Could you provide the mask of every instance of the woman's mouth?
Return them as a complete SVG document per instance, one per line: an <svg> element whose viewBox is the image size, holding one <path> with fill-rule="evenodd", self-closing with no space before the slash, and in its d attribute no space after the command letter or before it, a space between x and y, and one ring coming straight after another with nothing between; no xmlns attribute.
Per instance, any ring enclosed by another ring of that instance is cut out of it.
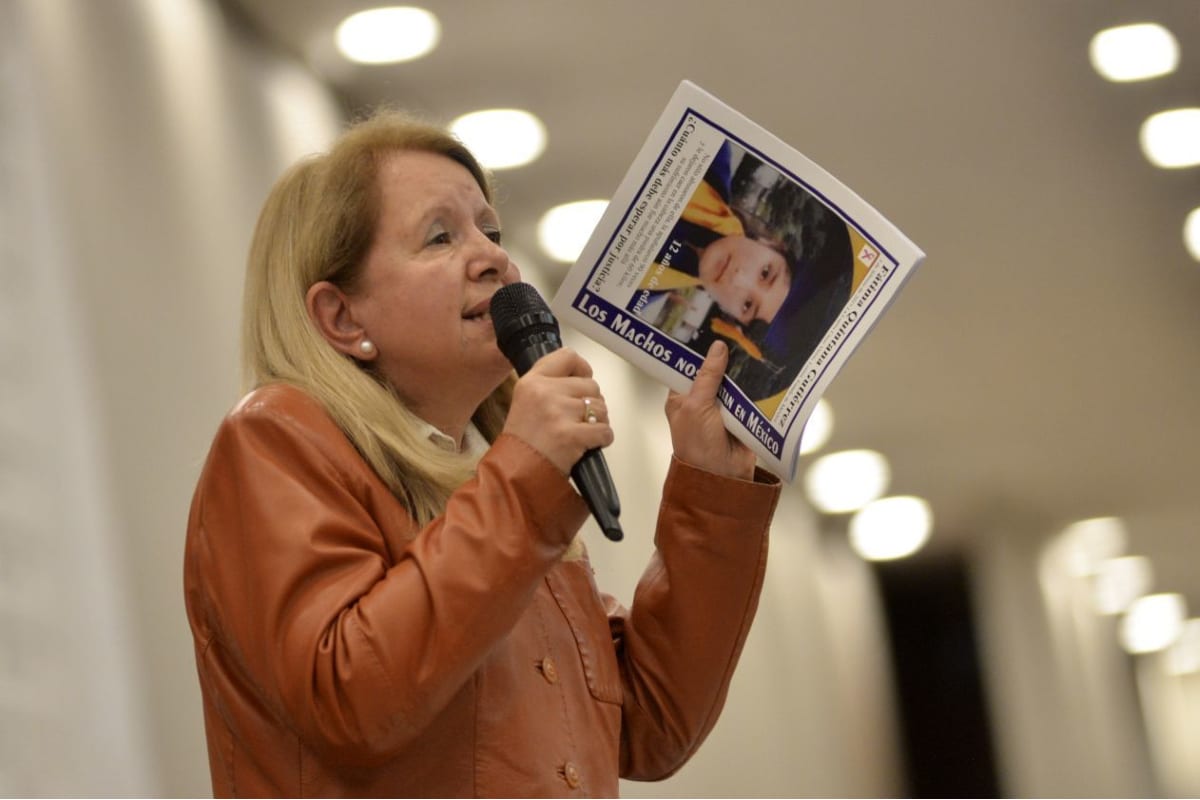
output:
<svg viewBox="0 0 1200 800"><path fill-rule="evenodd" d="M470 322L484 322L491 325L490 304L490 298L476 304L467 310L463 315L463 319Z"/></svg>

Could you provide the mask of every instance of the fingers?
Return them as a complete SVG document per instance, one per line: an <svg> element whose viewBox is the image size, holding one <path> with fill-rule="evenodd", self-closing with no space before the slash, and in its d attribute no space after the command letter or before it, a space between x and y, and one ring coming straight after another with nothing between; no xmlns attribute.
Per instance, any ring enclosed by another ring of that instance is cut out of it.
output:
<svg viewBox="0 0 1200 800"><path fill-rule="evenodd" d="M712 345L687 394L668 392L666 411L675 455L679 460L708 471L749 480L753 478L755 459L753 452L729 433L725 426L717 396L729 358L728 345L719 341Z"/></svg>
<svg viewBox="0 0 1200 800"><path fill-rule="evenodd" d="M607 422L608 417L607 413L607 409L602 397L584 396L582 399L583 406L582 421L588 424L596 424L602 422Z"/></svg>
<svg viewBox="0 0 1200 800"><path fill-rule="evenodd" d="M537 421L549 432L553 431L558 435L565 435L587 441L590 447L604 446L610 443L612 434L606 402L597 394L579 394L557 390L541 391L542 387L530 387L537 391L525 398L536 411Z"/></svg>
<svg viewBox="0 0 1200 800"><path fill-rule="evenodd" d="M710 346L707 356L697 373L688 396L706 405L715 399L728 363L728 347L723 341L717 340Z"/></svg>
<svg viewBox="0 0 1200 800"><path fill-rule="evenodd" d="M598 384L591 376L591 369L583 359L571 351L556 351L539 360L516 384L505 430L520 437L540 451L566 474L586 450L605 447L612 443L614 435L609 422L608 409Z"/></svg>
<svg viewBox="0 0 1200 800"><path fill-rule="evenodd" d="M568 377L554 379L546 391L560 395L569 399L576 411L575 415L582 421L587 415L587 405L591 406L592 411L601 419L607 420L607 407L598 383L590 378L580 378Z"/></svg>
<svg viewBox="0 0 1200 800"><path fill-rule="evenodd" d="M528 372L535 373L552 377L574 377L591 378L593 373L590 364L575 351L570 348L561 348L540 358Z"/></svg>
<svg viewBox="0 0 1200 800"><path fill-rule="evenodd" d="M569 348L563 348L540 358L529 371L528 376L532 378L555 378L553 385L557 391L577 399L580 404L579 420L586 421L590 405L591 414L598 421L607 421L607 410L598 382L592 378L592 369L589 363L577 353Z"/></svg>

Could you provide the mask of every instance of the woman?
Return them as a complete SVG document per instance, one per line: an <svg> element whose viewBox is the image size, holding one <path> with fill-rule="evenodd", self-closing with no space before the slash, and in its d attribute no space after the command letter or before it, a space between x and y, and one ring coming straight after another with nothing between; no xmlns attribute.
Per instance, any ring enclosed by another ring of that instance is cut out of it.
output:
<svg viewBox="0 0 1200 800"><path fill-rule="evenodd" d="M664 490L654 557L628 611L597 590L578 534L587 510L566 475L584 451L613 441L603 397L585 361L570 349L554 351L517 380L496 345L487 310L490 296L519 275L503 249L488 180L469 152L443 131L381 113L349 130L327 154L296 165L276 184L261 213L248 262L244 315L244 359L251 390L221 424L197 488L188 525L184 586L201 682L211 772L216 795L556 796L617 794L617 776L654 780L678 770L714 724L757 602L765 561L766 533L780 487L722 426L715 395L728 352L714 348L688 395L670 394L665 408L675 452Z"/></svg>

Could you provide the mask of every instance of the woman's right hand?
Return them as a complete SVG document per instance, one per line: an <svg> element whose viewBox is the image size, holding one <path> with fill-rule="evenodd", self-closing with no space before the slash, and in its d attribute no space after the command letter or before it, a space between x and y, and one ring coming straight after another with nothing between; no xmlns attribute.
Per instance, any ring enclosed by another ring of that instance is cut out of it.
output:
<svg viewBox="0 0 1200 800"><path fill-rule="evenodd" d="M511 407L503 431L517 436L540 452L565 474L569 472L587 450L607 446L613 442L614 434L608 420L607 408L590 366L580 355L570 348L563 348L542 357L515 385ZM585 416L589 407L595 418L595 422L588 422Z"/></svg>

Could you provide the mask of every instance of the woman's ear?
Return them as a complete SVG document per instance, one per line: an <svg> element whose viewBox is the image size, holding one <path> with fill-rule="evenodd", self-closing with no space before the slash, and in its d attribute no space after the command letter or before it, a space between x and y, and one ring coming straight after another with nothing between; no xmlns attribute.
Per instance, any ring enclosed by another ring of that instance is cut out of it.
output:
<svg viewBox="0 0 1200 800"><path fill-rule="evenodd" d="M338 351L360 361L370 361L374 359L377 351L367 337L364 329L355 320L346 294L330 281L321 281L312 285L306 294L306 306L309 317L325 340Z"/></svg>

